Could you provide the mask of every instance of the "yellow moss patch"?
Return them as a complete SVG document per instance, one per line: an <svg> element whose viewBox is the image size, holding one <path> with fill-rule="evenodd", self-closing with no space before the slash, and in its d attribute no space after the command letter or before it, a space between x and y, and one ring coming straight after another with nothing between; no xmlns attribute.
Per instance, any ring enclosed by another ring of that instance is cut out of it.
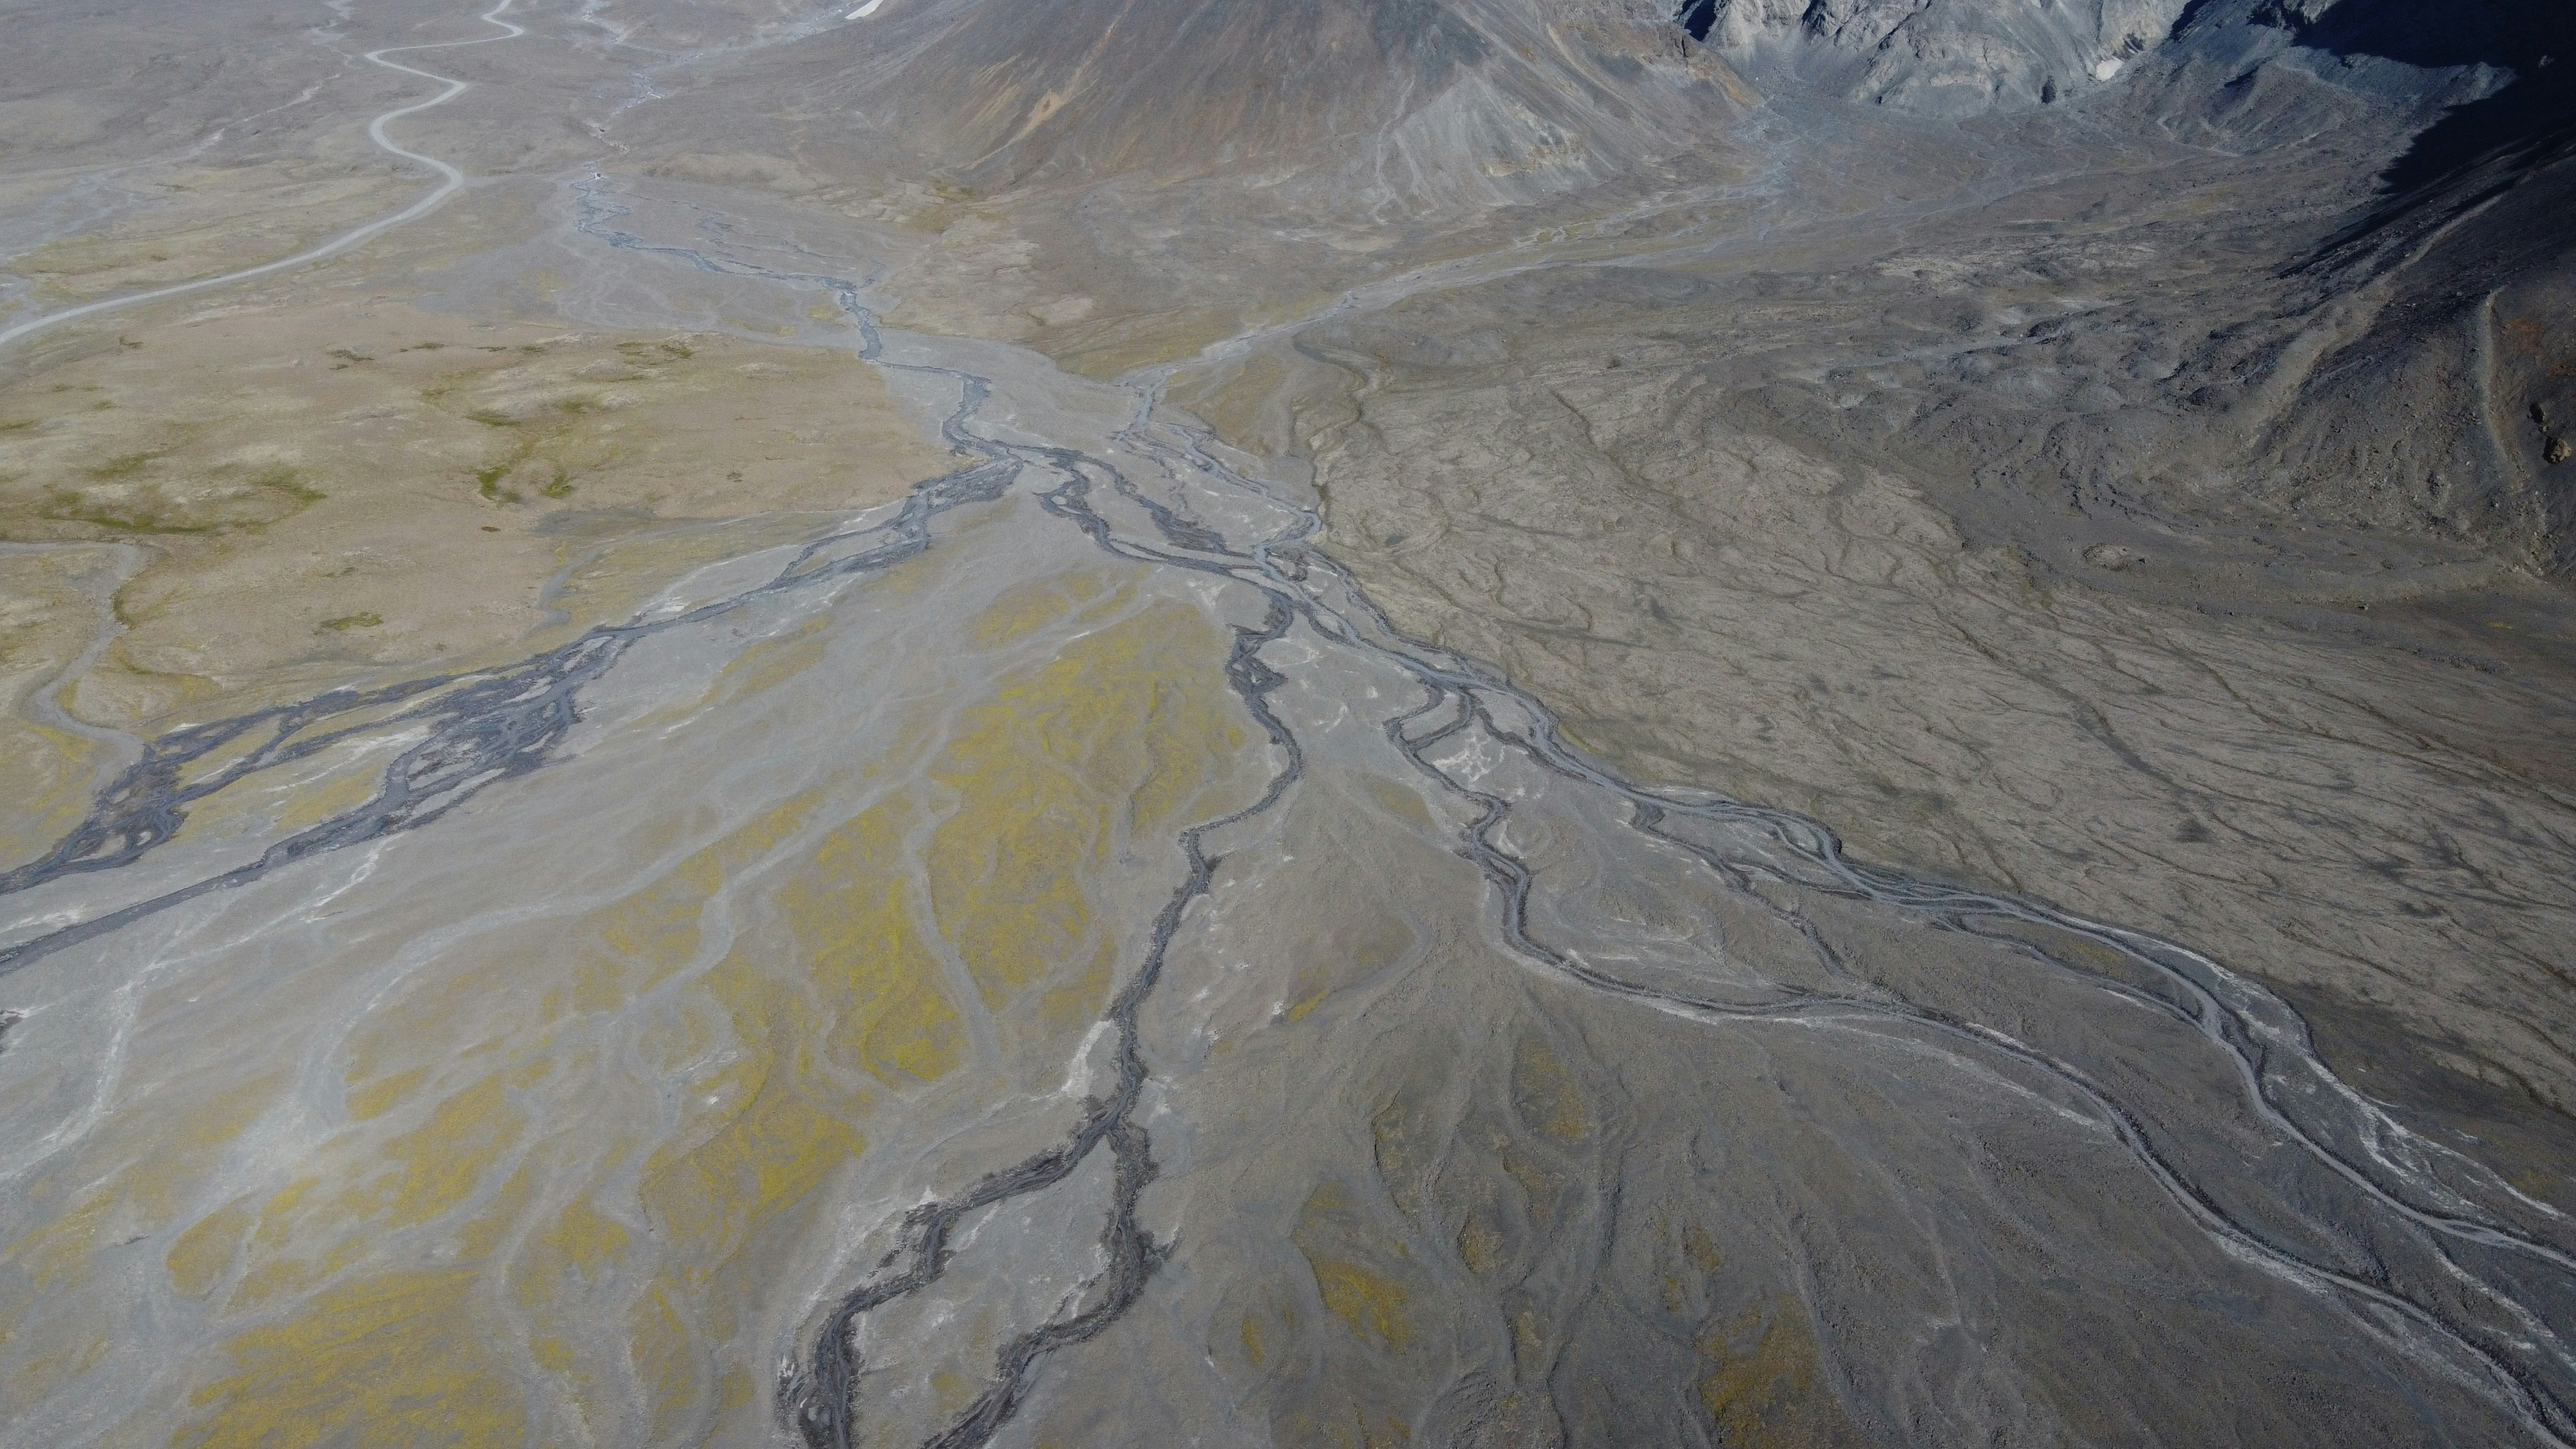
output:
<svg viewBox="0 0 2576 1449"><path fill-rule="evenodd" d="M1587 1127L1583 1100L1573 1078L1546 1045L1530 1037L1524 1039L1514 1061L1512 1080L1520 1116L1545 1135L1562 1141L1583 1137Z"/></svg>
<svg viewBox="0 0 2576 1449"><path fill-rule="evenodd" d="M775 898L795 934L809 981L831 1023L826 1040L835 1056L893 1085L907 1079L934 1080L954 1068L964 1047L962 1017L941 983L940 967L916 929L908 899L911 871L903 835L917 812L907 796L876 805L825 837L808 866L784 885Z"/></svg>
<svg viewBox="0 0 2576 1449"><path fill-rule="evenodd" d="M24 1289L54 1293L85 1281L94 1250L160 1230L178 1218L218 1167L225 1151L283 1089L282 1076L269 1075L193 1098L194 1084L174 1085L129 1106L85 1147L68 1171L39 1180L29 1194L39 1205L56 1198L56 1182L78 1181L90 1184L48 1220L0 1252L0 1263L20 1270ZM0 1299L0 1324L25 1316L19 1304Z"/></svg>
<svg viewBox="0 0 2576 1449"><path fill-rule="evenodd" d="M1383 777L1371 776L1365 779L1364 784L1372 799L1392 814L1426 832L1435 828L1435 820L1428 807L1417 792Z"/></svg>
<svg viewBox="0 0 2576 1449"><path fill-rule="evenodd" d="M555 1223L541 1236L541 1242L576 1270L588 1277L623 1254L632 1239L625 1226L602 1214L586 1199L576 1199L559 1214Z"/></svg>
<svg viewBox="0 0 2576 1449"><path fill-rule="evenodd" d="M1413 1295L1394 1275L1403 1259L1402 1249L1380 1246L1342 1188L1330 1182L1315 1188L1302 1208L1292 1240L1306 1260L1324 1307L1341 1320L1354 1336L1390 1351L1401 1351L1414 1339L1417 1330L1405 1311Z"/></svg>
<svg viewBox="0 0 2576 1449"><path fill-rule="evenodd" d="M1341 1318L1355 1335L1374 1339L1391 1349L1403 1349L1414 1332L1403 1311L1410 1298L1404 1288L1357 1263L1309 1255L1309 1263L1325 1308Z"/></svg>
<svg viewBox="0 0 2576 1449"><path fill-rule="evenodd" d="M684 1423L700 1401L700 1351L666 1284L656 1283L636 1303L627 1317L629 1350L641 1389L654 1412L652 1441L665 1442Z"/></svg>
<svg viewBox="0 0 2576 1449"><path fill-rule="evenodd" d="M456 1206L475 1191L496 1159L514 1143L524 1123L523 1115L508 1103L501 1075L487 1077L440 1103L422 1126L387 1143L383 1154L398 1170L381 1189L386 1221L397 1226L421 1222Z"/></svg>
<svg viewBox="0 0 2576 1449"><path fill-rule="evenodd" d="M325 1291L292 1321L239 1333L226 1344L233 1371L190 1396L203 1415L176 1434L179 1449L296 1449L326 1443L360 1449L410 1449L417 1444L515 1446L527 1443L529 1429L519 1389L491 1351L488 1328L472 1310L473 1272L392 1273Z"/></svg>
<svg viewBox="0 0 2576 1449"><path fill-rule="evenodd" d="M768 346L728 338L574 334L523 324L482 324L387 304L326 303L290 309L252 309L138 329L138 347L76 358L1 389L0 444L0 539L149 541L153 555L116 600L127 629L72 698L74 711L123 727L154 720L200 696L221 696L219 708L309 693L382 667L451 667L522 655L633 603L637 593L600 570L655 588L681 570L743 551L735 526L673 529L676 521L755 520L782 542L944 471L951 460L887 394L875 369L835 349ZM651 534L656 546L618 552L616 542ZM549 595L546 584L571 565L573 585Z"/></svg>
<svg viewBox="0 0 2576 1449"><path fill-rule="evenodd" d="M290 154L257 162L212 166L152 162L122 178L127 185L149 185L156 204L101 228L58 239L12 260L12 270L35 281L37 297L49 306L156 287L217 274L289 256L337 232L400 207L417 186L405 178Z"/></svg>
<svg viewBox="0 0 2576 1449"><path fill-rule="evenodd" d="M1202 308L1113 316L1098 323L1040 331L1033 343L1070 371L1086 377L1112 379L1140 367L1187 358L1240 333L1244 323L1239 313Z"/></svg>
<svg viewBox="0 0 2576 1449"><path fill-rule="evenodd" d="M861 1154L865 1139L837 1115L787 1085L763 1080L750 1100L703 1141L685 1149L659 1151L647 1164L642 1191L643 1202L667 1251L683 1260L683 1278L701 1278L742 1246L752 1233L805 1199L833 1170Z"/></svg>
<svg viewBox="0 0 2576 1449"><path fill-rule="evenodd" d="M103 598L120 565L116 555L106 548L75 547L46 552L0 554L0 700L10 707L0 718L0 798L11 802L0 822L0 869L40 855L85 814L99 743L31 717L28 711L109 623Z"/></svg>
<svg viewBox="0 0 2576 1449"><path fill-rule="evenodd" d="M1461 1260L1473 1272L1481 1275L1491 1272L1502 1260L1503 1236L1479 1214L1471 1212L1459 1231L1456 1244Z"/></svg>
<svg viewBox="0 0 2576 1449"><path fill-rule="evenodd" d="M1160 826L1210 782L1214 764L1229 755L1230 699L1210 676L1209 663L1222 657L1224 639L1198 610L1166 600L1071 641L1053 660L1005 676L992 700L962 713L954 739L929 774L959 795L958 806L933 834L926 861L938 927L959 952L992 1008L1076 960L1088 961L1093 922L1080 877L1109 853L1121 812L1139 833Z"/></svg>
<svg viewBox="0 0 2576 1449"><path fill-rule="evenodd" d="M178 1291L194 1298L210 1293L230 1267L237 1252L257 1222L243 1200L237 1200L214 1211L179 1235L164 1258Z"/></svg>
<svg viewBox="0 0 2576 1449"><path fill-rule="evenodd" d="M1014 642L1106 596L1109 609L1126 606L1136 594L1132 577L1119 582L1102 572L1078 571L1015 584L984 609L970 627L971 638L980 646L993 647Z"/></svg>
<svg viewBox="0 0 2576 1449"><path fill-rule="evenodd" d="M99 1365L113 1346L107 1338L94 1336L74 1341L26 1360L11 1377L0 1379L0 1409L14 1411L37 1402Z"/></svg>
<svg viewBox="0 0 2576 1449"><path fill-rule="evenodd" d="M235 1317L179 1440L186 1445L524 1442L542 1427L519 1395L537 1391L607 1436L640 1391L661 1436L694 1442L758 1424L765 1366L741 1354L787 1245L800 1241L869 1137L868 1114L888 1096L964 1077L976 996L942 938L971 962L1034 941L1033 969L975 979L1009 988L1005 1030L1075 1040L1115 983L1119 939L1100 879L1129 837L1158 840L1236 770L1240 713L1218 672L1226 636L1195 607L1140 602L1130 580L1110 574L1021 598L979 634L984 646L1037 654L953 718L945 747L930 733L866 773L775 804L718 837L713 806L641 830L613 847L625 857L674 862L582 916L507 926L392 992L347 1042L344 1124L298 1149L292 1167L209 1212L203 1182L70 1200L11 1281L77 1271L94 1244L120 1240L139 1202L183 1229L162 1253L173 1287ZM1380 1339L1408 1335L1403 1293L1373 1287L1363 1252L1333 1253L1337 1313L1358 1293ZM758 655L727 687L757 689L806 667L819 630ZM823 802L869 778L902 780L836 823ZM272 1083L211 1133L229 1142L277 1091Z"/></svg>
<svg viewBox="0 0 2576 1449"><path fill-rule="evenodd" d="M747 648L726 664L719 678L730 688L730 698L745 698L761 694L801 674L823 660L825 643L820 636L833 616L821 612L788 637L760 641Z"/></svg>
<svg viewBox="0 0 2576 1449"><path fill-rule="evenodd" d="M1784 1294L1765 1307L1748 1310L1725 1329L1705 1335L1700 1348L1711 1368L1698 1382L1698 1395L1725 1443L1755 1449L1840 1449L1863 1444L1824 1379L1820 1350L1800 1303Z"/></svg>

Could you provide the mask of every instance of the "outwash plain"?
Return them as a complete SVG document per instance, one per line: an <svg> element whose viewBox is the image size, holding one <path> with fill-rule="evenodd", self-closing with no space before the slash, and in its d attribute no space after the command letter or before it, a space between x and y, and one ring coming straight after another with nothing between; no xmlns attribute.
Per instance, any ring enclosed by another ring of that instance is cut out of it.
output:
<svg viewBox="0 0 2576 1449"><path fill-rule="evenodd" d="M899 0L0 0L0 1446L1346 1446L2576 1446L2576 9L2544 0Z"/></svg>

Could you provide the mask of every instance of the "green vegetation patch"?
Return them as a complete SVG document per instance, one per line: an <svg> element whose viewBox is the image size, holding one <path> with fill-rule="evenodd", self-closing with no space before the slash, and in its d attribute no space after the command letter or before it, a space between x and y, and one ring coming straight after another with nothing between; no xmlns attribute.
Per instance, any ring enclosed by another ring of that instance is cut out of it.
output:
<svg viewBox="0 0 2576 1449"><path fill-rule="evenodd" d="M516 503L524 500L514 491L500 487L501 480L510 474L517 460L475 471L474 476L478 485L478 494L487 501L498 503Z"/></svg>
<svg viewBox="0 0 2576 1449"><path fill-rule="evenodd" d="M45 488L39 498L13 505L37 519L129 534L203 534L265 527L327 497L290 465L274 464L239 482L218 481L193 489L158 480L136 480L159 452L116 456L100 466L79 470L98 483L87 488L56 485Z"/></svg>
<svg viewBox="0 0 2576 1449"><path fill-rule="evenodd" d="M694 349L684 340L673 338L654 343L633 341L617 344L616 350L631 361L642 362L652 360L655 355L672 360L684 360L694 356Z"/></svg>
<svg viewBox="0 0 2576 1449"><path fill-rule="evenodd" d="M297 469L284 465L278 465L263 472L252 480L254 486L281 492L305 504L321 501L329 495L303 482Z"/></svg>
<svg viewBox="0 0 2576 1449"><path fill-rule="evenodd" d="M100 464L82 469L85 476L102 481L126 479L138 476L154 461L164 455L157 451L142 451L115 456Z"/></svg>
<svg viewBox="0 0 2576 1449"><path fill-rule="evenodd" d="M39 517L53 521L80 524L127 533L164 534L200 534L213 532L223 525L220 520L193 518L154 489L125 498L101 499L71 489L56 487L47 489L44 503L36 510Z"/></svg>

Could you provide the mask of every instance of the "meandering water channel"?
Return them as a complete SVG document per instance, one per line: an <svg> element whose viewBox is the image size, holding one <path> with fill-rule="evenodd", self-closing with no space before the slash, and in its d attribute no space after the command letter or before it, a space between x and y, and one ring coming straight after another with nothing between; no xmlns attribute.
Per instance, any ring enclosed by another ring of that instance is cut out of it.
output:
<svg viewBox="0 0 2576 1449"><path fill-rule="evenodd" d="M1942 1202L1954 1143L2036 1144L1983 1192L2025 1211L2017 1247L2117 1297L2218 1303L2260 1342L2382 1388L2458 1441L2576 1444L2576 1225L2470 1159L2409 1131L2328 1069L2288 1004L2198 947L2019 899L1848 860L1828 823L1701 791L1640 787L1569 744L1544 706L1490 668L1399 632L1319 542L1320 515L1163 402L1168 367L1103 385L1065 376L1024 351L881 330L868 277L770 266L749 222L661 210L596 170L574 185L582 244L646 288L684 271L825 301L906 396L944 399L943 437L968 463L807 542L692 573L644 611L506 669L408 679L175 729L150 741L54 850L0 878L0 1006L12 1007L0 1165L23 1193L133 1118L248 1091L164 1213L133 1226L178 1286L102 1268L59 1309L98 1322L116 1393L30 1413L10 1442L88 1442L76 1424L258 1398L258 1379L347 1363L297 1323L366 1314L349 1282L400 1283L407 1324L455 1321L506 1339L494 1380L574 1384L523 1421L636 1440L741 1410L743 1390L692 1363L691 1335L769 1370L773 1421L811 1445L997 1443L1039 1409L1145 1390L1090 1384L1152 1294L1191 1304L1260 1264L1257 1170L1199 1098L1340 1082L1384 1028L1396 980L1436 1003L1434 961L1484 957L1563 989L1601 1066L1550 1148L1571 1163L1596 1134L1679 1159L1708 1131L1738 1142L1718 1196L1821 1147L1631 1087L1614 1134L1610 1086L1628 1052L1673 1083L1723 1072L1753 1042L1785 1097L1826 1098L1881 1069L1912 1085L1836 1141L1901 1185L1808 1204L1801 1275L1818 1302L1860 1292L1883 1202ZM1388 884L1401 940L1311 995L1256 925L1342 913L1329 870L1351 866ZM1478 1238L1410 1198L1384 1126L1366 1170L1307 1143L1269 1148L1274 1171L1379 1175L1399 1258L1481 1304ZM1319 1312L1370 1325L1388 1363L1434 1329L1425 1288L1382 1293L1302 1236ZM297 828L191 829L227 799L326 770L368 781L362 797ZM1583 1157L1557 1223L1592 1223L1598 1284L1652 1165ZM1217 1045L1294 1027L1308 1062L1232 1079ZM1881 1287L1890 1322L2003 1303L1956 1267L1939 1303ZM1533 1350L1459 1347L1431 1379L1508 1378ZM869 1011L863 1072L804 1063ZM243 277L312 261L425 211L461 183L406 211ZM484 1254L510 1291L420 1286ZM1344 1208L1320 1186L1283 1208L1308 1238ZM1386 1066L1389 1102L1468 1063ZM0 342L74 316L228 281L217 278L19 323ZM1368 846L1330 833L1365 800L1388 802ZM1844 1369L1852 1397L1903 1401L1902 1383ZM2098 1188L2120 1204L2117 1220L2052 1214ZM1852 1326L1838 1344L1855 1361L1902 1336ZM862 941L834 935L865 899L887 915ZM1048 834L1096 795L1104 824ZM386 1186L314 1204L393 1162ZM2123 1280L2129 1244L2166 1286ZM817 999L802 972L862 983ZM235 1371L196 1390L218 1342ZM289 1070L241 1048L267 1031ZM1276 1003L1222 1026L1230 999Z"/></svg>

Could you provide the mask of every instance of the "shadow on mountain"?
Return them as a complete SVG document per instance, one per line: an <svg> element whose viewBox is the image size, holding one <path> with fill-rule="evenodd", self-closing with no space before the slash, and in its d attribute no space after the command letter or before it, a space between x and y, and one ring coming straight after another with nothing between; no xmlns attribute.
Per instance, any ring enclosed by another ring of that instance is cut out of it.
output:
<svg viewBox="0 0 2576 1449"><path fill-rule="evenodd" d="M2383 292L2367 326L2325 353L2271 434L2274 465L2313 488L2372 500L2382 516L2413 507L2431 530L2477 537L2539 575L2576 572L2576 482L2562 465L2570 455L2566 420L2576 413L2576 344L2562 323L2576 291L2576 233L2563 220L2576 202L2576 9L2559 0L2488 0L2428 7L2405 0L2347 0L2306 19L2287 0L2248 18L2289 30L2298 44L2356 63L2369 57L2454 75L2481 64L2503 74L2490 94L2445 110L2379 173L2376 198L2285 275L2342 275L2346 289L2368 277ZM2357 64L2359 86L2389 85Z"/></svg>
<svg viewBox="0 0 2576 1449"><path fill-rule="evenodd" d="M2423 133L2382 175L2384 192L2393 198L2414 198L2494 162L2512 176L2563 157L2576 137L2576 7L2559 0L2472 0L2468 3L2428 6L2413 0L2345 0L2305 24L2286 6L2275 5L2267 18L2286 25L2302 45L2343 56L2371 56L2433 70L2481 65L2512 73L2512 79L2491 96L2452 109Z"/></svg>

